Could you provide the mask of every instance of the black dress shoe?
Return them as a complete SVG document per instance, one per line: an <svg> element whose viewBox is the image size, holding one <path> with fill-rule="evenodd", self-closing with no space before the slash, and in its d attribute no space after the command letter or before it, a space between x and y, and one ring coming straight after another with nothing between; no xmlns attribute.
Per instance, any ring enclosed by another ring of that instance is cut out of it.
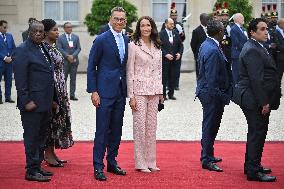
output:
<svg viewBox="0 0 284 189"><path fill-rule="evenodd" d="M223 172L223 170L214 163L208 162L210 163L204 164L202 164L202 168L204 169L208 169L210 171Z"/></svg>
<svg viewBox="0 0 284 189"><path fill-rule="evenodd" d="M26 173L25 178L25 180L32 181L44 182L48 182L52 179L50 177L42 175L42 174L38 172L34 174L32 174Z"/></svg>
<svg viewBox="0 0 284 189"><path fill-rule="evenodd" d="M177 98L173 96L172 96L170 97L169 98L169 99L174 100L178 99Z"/></svg>
<svg viewBox="0 0 284 189"><path fill-rule="evenodd" d="M78 101L78 97L77 99L74 95L74 97L70 97L70 100L77 101Z"/></svg>
<svg viewBox="0 0 284 189"><path fill-rule="evenodd" d="M267 182L272 182L276 181L276 177L274 176L267 175L261 172L257 172L259 173L256 173L256 175L248 175L247 178L248 181L252 181Z"/></svg>
<svg viewBox="0 0 284 189"><path fill-rule="evenodd" d="M180 90L179 87L175 87L174 91L175 90L178 90L176 91Z"/></svg>
<svg viewBox="0 0 284 189"><path fill-rule="evenodd" d="M16 102L11 99L5 99L5 102L11 103L15 103Z"/></svg>
<svg viewBox="0 0 284 189"><path fill-rule="evenodd" d="M217 163L222 161L222 158L214 157L213 156L212 163Z"/></svg>
<svg viewBox="0 0 284 189"><path fill-rule="evenodd" d="M63 164L63 163L67 163L67 161L65 160L57 160L57 162Z"/></svg>
<svg viewBox="0 0 284 189"><path fill-rule="evenodd" d="M64 167L64 164L58 162L57 164L48 163L47 161L48 166L53 167L59 167L57 168L62 167Z"/></svg>
<svg viewBox="0 0 284 189"><path fill-rule="evenodd" d="M117 175L124 175L122 176L126 175L126 171L122 170L119 166L108 166L107 168L107 172L109 172L113 173Z"/></svg>
<svg viewBox="0 0 284 189"><path fill-rule="evenodd" d="M95 176L96 180L102 181L106 181L107 179L105 175L102 170L95 170Z"/></svg>
<svg viewBox="0 0 284 189"><path fill-rule="evenodd" d="M269 174L273 171L269 168L266 168L261 166L259 172L266 174ZM244 172L244 174L247 174L247 170L245 167Z"/></svg>
<svg viewBox="0 0 284 189"><path fill-rule="evenodd" d="M53 173L49 171L45 170L42 168L40 168L39 173L40 173L44 176L53 176Z"/></svg>

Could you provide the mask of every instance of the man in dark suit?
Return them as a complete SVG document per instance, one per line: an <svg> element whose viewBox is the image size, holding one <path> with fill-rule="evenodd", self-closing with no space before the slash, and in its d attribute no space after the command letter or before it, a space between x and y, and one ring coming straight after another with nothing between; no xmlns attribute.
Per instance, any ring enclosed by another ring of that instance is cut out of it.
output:
<svg viewBox="0 0 284 189"><path fill-rule="evenodd" d="M183 47L182 42L179 35L174 29L174 21L170 18L169 18L165 20L165 24L166 28L160 32L160 39L162 43L162 73L163 91L164 99L168 99L166 97L166 86L168 86L168 91L169 89L168 95L169 99L176 100L176 97L174 97L174 90L176 79L175 77L176 73L176 65L175 65L180 59L183 52Z"/></svg>
<svg viewBox="0 0 284 189"><path fill-rule="evenodd" d="M243 28L244 20L244 16L240 13L236 13L233 18L235 24L231 27L230 34L232 46L231 54L233 81L234 86L239 80L239 56L244 44L247 40L247 37L245 32Z"/></svg>
<svg viewBox="0 0 284 189"><path fill-rule="evenodd" d="M276 177L267 175L265 175L271 172L271 169L265 168L261 165L261 161L263 149L268 128L270 111L278 108L280 101L280 86L274 61L263 44L267 39L268 35L267 26L264 19L260 18L251 20L248 29L250 39L245 44L240 54L240 79L235 87L234 94L234 98L236 102L241 108L246 118L248 126L247 141L244 168L244 173L247 174L247 180L268 182L272 182L276 180Z"/></svg>
<svg viewBox="0 0 284 189"><path fill-rule="evenodd" d="M51 172L46 171L40 167L44 157L44 150L46 139L46 132L50 123L51 111L54 98L54 84L53 71L54 67L49 56L47 51L41 41L44 39L44 27L42 23L38 22L31 23L30 32L30 37L16 49L16 51L13 57L13 62L15 78L15 82L17 91L17 106L20 111L22 123L24 131L24 142L26 158L26 172L25 179L31 181L45 182L50 181Z"/></svg>
<svg viewBox="0 0 284 189"><path fill-rule="evenodd" d="M66 22L63 27L64 27L65 34L60 35L57 41L57 45L61 53L63 54L64 58L64 68L65 80L67 80L69 73L70 75L70 100L74 100L76 101L79 99L75 96L76 86L76 81L77 69L79 64L79 60L78 55L79 54L81 50L80 41L78 36L72 32L72 25L70 22Z"/></svg>
<svg viewBox="0 0 284 189"><path fill-rule="evenodd" d="M223 38L224 32L224 26L220 21L216 20L212 20L208 22L207 29L208 38L201 44L198 57L199 70L199 76L197 82L196 95L199 99L202 105L203 111L202 134L201 144L202 148L201 153L202 168L212 171L222 172L223 170L215 163L222 161L222 159L214 157L214 147L213 147L220 125L224 109L224 106L229 104L231 96L232 87L231 76L231 71L229 67L225 56L222 51L220 46L220 42Z"/></svg>
<svg viewBox="0 0 284 189"><path fill-rule="evenodd" d="M276 43L276 49L277 57L276 55L277 70L279 74L280 82L281 83L283 75L284 69L284 18L282 18L278 20L278 23L276 27L276 31L274 37L275 37L274 39Z"/></svg>
<svg viewBox="0 0 284 189"><path fill-rule="evenodd" d="M206 13L202 13L201 15L200 13L200 20L201 24L195 29L193 30L192 35L191 41L190 44L192 51L194 55L195 62L196 74L196 79L198 79L199 72L197 60L198 56L198 54L200 46L205 40L207 36L206 31L207 23L209 19L209 17Z"/></svg>
<svg viewBox="0 0 284 189"><path fill-rule="evenodd" d="M87 71L87 92L92 93L91 97L93 105L96 107L96 129L93 152L93 163L95 175L95 178L100 181L104 181L107 179L103 171L104 167L103 159L107 148L107 171L119 175L126 175L126 172L119 167L116 159L121 139L124 113L127 93L126 90L126 64L128 56L128 37L122 34L122 30L125 26L126 20L126 11L121 7L114 7L111 12L111 21L112 25L111 29L96 37L90 52Z"/></svg>
<svg viewBox="0 0 284 189"><path fill-rule="evenodd" d="M28 27L29 25L28 29L23 32L22 33L22 38L23 42L28 39L29 34L30 26L32 22L36 21L36 19L31 17L30 19L29 17L28 23Z"/></svg>
<svg viewBox="0 0 284 189"><path fill-rule="evenodd" d="M11 58L12 53L15 48L15 43L12 34L8 33L7 32L8 26L8 22L4 20L0 20L0 104L3 104L2 98L1 83L2 77L4 74L5 88L5 102L14 103L14 102L11 98L12 78L12 56Z"/></svg>

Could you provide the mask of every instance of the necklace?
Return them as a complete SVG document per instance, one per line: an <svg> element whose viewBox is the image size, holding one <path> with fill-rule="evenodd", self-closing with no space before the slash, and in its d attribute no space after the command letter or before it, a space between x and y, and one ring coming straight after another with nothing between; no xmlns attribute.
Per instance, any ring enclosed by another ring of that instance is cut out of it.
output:
<svg viewBox="0 0 284 189"><path fill-rule="evenodd" d="M47 62L49 63L49 59L48 58L44 52L43 47L42 49L42 44L39 44L39 49L40 47L41 52L44 56Z"/></svg>

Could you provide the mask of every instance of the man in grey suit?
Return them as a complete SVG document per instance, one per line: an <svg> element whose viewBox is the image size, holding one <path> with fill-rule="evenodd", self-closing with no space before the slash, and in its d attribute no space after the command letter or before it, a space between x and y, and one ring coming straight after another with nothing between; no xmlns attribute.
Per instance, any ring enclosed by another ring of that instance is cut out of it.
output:
<svg viewBox="0 0 284 189"><path fill-rule="evenodd" d="M69 73L70 75L70 100L78 100L75 95L76 85L76 77L79 60L78 55L81 50L80 41L79 42L79 37L73 33L72 32L72 25L70 22L66 22L65 24L64 22L64 29L65 33L59 36L57 43L57 45L60 51L63 55L65 59L64 60L64 66L65 80L67 80L68 76Z"/></svg>
<svg viewBox="0 0 284 189"><path fill-rule="evenodd" d="M247 174L247 180L267 182L272 182L276 180L276 177L267 175L271 172L271 169L263 167L261 163L263 149L268 128L270 111L278 108L280 101L280 91L279 80L273 59L269 54L263 44L268 38L267 24L266 24L264 19L260 18L256 18L251 21L248 28L248 31L250 39L246 42L240 54L240 79L235 87L233 101L237 103L241 108L247 120L248 128L246 150L244 168L244 173Z"/></svg>

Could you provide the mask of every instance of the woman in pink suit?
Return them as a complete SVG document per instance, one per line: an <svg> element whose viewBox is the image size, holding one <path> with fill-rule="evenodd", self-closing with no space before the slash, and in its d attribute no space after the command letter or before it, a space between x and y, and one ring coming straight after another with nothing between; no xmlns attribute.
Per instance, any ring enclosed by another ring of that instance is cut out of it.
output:
<svg viewBox="0 0 284 189"><path fill-rule="evenodd" d="M156 25L153 19L147 16L143 16L138 20L135 33L134 32L133 41L129 45L129 50L127 66L127 85L128 97L131 99L129 103L133 113L133 134L134 138L135 168L139 171L149 173L153 171L160 171L156 164L156 140L157 118L158 107L159 99L163 103L162 68L162 57L161 46Z"/></svg>

